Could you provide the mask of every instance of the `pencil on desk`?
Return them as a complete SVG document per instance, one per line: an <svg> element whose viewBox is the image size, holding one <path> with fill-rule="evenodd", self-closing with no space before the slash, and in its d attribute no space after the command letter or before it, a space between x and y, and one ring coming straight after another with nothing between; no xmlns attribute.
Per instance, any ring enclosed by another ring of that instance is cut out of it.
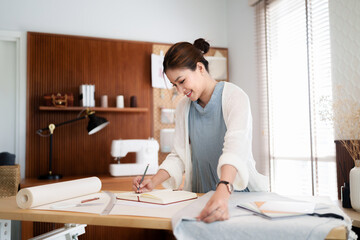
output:
<svg viewBox="0 0 360 240"><path fill-rule="evenodd" d="M97 197L90 199L82 200L81 203L84 203L96 200L101 199L98 197Z"/></svg>

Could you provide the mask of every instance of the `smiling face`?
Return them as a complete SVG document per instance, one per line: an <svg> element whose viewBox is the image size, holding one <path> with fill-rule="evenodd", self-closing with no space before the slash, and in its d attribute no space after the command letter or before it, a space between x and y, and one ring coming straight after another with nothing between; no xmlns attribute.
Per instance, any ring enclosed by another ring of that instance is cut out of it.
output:
<svg viewBox="0 0 360 240"><path fill-rule="evenodd" d="M183 94L187 96L191 101L195 101L202 98L203 93L205 88L204 82L205 83L203 74L201 73L205 70L202 64L198 64L197 68L193 72L191 69L183 68L173 69L169 69L166 71L166 75L173 85L177 90L179 94Z"/></svg>

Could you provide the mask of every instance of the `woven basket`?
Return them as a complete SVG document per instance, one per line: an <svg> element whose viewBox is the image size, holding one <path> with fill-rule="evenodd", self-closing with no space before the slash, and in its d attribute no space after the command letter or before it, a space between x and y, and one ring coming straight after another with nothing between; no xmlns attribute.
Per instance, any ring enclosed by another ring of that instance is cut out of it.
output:
<svg viewBox="0 0 360 240"><path fill-rule="evenodd" d="M20 182L20 166L18 165L12 165L10 166L0 166L0 198L6 197L13 196L17 194Z"/></svg>

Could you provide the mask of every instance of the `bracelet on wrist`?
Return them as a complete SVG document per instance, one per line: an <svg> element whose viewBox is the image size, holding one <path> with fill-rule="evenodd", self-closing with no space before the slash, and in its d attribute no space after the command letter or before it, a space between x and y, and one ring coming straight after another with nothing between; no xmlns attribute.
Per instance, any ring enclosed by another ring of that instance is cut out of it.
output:
<svg viewBox="0 0 360 240"><path fill-rule="evenodd" d="M222 180L217 184L217 188L220 184L225 184L227 187L228 192L231 194L233 192L234 188L232 184L233 183L231 183L227 181Z"/></svg>

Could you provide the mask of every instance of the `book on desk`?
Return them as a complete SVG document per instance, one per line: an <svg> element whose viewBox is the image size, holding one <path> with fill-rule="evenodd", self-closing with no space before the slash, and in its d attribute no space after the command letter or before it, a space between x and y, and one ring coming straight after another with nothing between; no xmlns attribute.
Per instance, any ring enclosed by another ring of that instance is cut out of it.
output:
<svg viewBox="0 0 360 240"><path fill-rule="evenodd" d="M244 209L262 217L269 219L281 217L300 216L298 215L313 214L315 207L315 203L307 202L280 201L256 201L254 202L242 203L237 205L237 207Z"/></svg>
<svg viewBox="0 0 360 240"><path fill-rule="evenodd" d="M237 205L237 207L244 209L264 218L268 219L272 219L288 217L302 216L306 215L311 216L335 218L342 220L344 220L343 216L333 213L316 213L315 208L316 204L312 202L308 202L282 201L259 201L255 202L243 203Z"/></svg>

